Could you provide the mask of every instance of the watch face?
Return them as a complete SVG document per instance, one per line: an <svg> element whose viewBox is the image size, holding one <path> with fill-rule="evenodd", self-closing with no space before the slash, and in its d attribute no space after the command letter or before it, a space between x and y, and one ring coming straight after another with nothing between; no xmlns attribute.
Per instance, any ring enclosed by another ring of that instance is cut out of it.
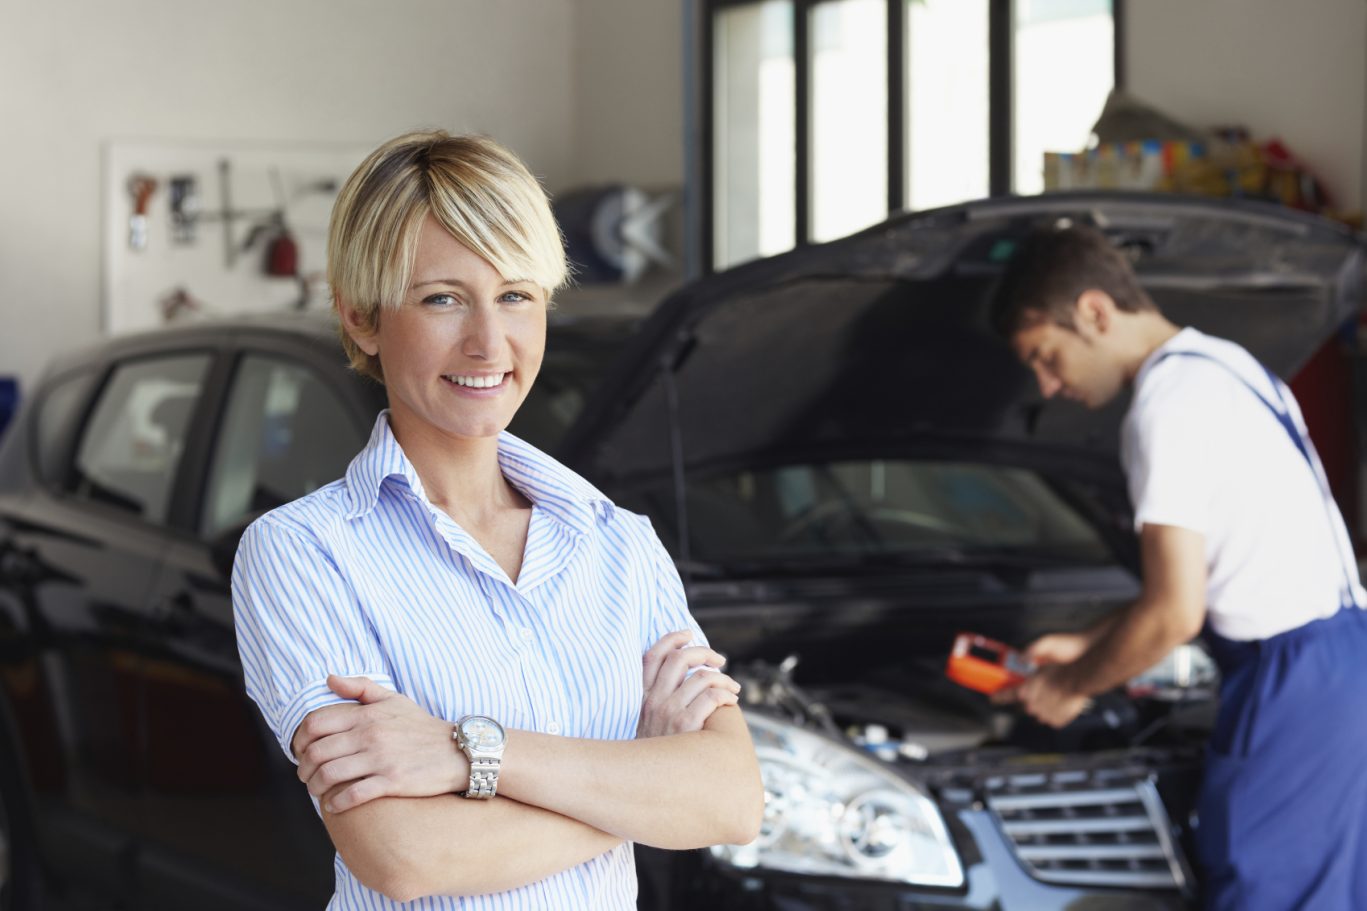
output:
<svg viewBox="0 0 1367 911"><path fill-rule="evenodd" d="M476 749L496 749L504 743L504 733L501 727L491 719L481 716L473 716L462 721L461 728L462 736L470 747Z"/></svg>

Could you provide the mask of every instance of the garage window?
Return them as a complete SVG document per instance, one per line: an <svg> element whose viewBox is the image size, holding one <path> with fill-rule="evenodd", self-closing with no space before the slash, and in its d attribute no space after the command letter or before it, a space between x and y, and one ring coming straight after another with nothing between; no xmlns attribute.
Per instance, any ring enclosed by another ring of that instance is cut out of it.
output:
<svg viewBox="0 0 1367 911"><path fill-rule="evenodd" d="M708 271L847 235L899 212L937 207L992 195L1041 191L1043 151L1081 149L1112 85L1119 84L1121 0L701 0L696 75L698 128L688 130L701 141L689 169L699 206L696 269Z"/></svg>

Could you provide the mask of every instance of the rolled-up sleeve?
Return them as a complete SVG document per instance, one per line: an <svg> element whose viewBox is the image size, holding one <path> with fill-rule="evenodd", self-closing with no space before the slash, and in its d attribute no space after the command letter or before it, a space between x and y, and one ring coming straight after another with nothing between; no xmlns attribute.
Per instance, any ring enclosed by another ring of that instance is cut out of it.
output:
<svg viewBox="0 0 1367 911"><path fill-rule="evenodd" d="M327 675L366 676L388 689L396 689L391 670L356 596L321 543L306 532L277 524L268 516L249 526L238 548L232 578L232 595L235 629L247 693L259 707L286 756L297 764L291 745L295 731L310 711L343 701L326 684Z"/></svg>

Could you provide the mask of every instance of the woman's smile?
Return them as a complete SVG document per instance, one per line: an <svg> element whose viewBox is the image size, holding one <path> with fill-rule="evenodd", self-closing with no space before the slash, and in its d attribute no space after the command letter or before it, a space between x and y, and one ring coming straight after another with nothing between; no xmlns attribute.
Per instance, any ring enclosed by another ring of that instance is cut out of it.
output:
<svg viewBox="0 0 1367 911"><path fill-rule="evenodd" d="M441 378L464 393L489 395L501 393L508 387L507 378L512 375L510 370L496 373L455 374L446 374Z"/></svg>

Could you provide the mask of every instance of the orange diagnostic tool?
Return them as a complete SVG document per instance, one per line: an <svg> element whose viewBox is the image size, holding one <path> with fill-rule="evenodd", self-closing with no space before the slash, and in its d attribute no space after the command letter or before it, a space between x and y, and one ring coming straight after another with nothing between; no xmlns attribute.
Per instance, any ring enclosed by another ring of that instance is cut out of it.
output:
<svg viewBox="0 0 1367 911"><path fill-rule="evenodd" d="M1022 653L1004 644L980 635L964 632L956 637L946 668L946 675L955 682L966 687L989 695L1007 687L1019 685L1034 669Z"/></svg>

